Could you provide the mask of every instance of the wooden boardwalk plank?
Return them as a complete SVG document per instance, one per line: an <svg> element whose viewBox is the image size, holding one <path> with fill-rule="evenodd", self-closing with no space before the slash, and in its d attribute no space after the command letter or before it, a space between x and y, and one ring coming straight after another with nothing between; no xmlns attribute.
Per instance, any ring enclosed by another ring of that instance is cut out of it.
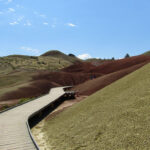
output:
<svg viewBox="0 0 150 150"><path fill-rule="evenodd" d="M0 150L36 150L36 148L34 144L31 139L30 135L29 135L26 123L28 119L29 116L33 114L33 113L46 106L57 99L65 94L64 90L64 87L60 87L58 88L53 88L48 95L46 95L35 100L25 104L17 107L8 111L1 113L0 114Z"/></svg>

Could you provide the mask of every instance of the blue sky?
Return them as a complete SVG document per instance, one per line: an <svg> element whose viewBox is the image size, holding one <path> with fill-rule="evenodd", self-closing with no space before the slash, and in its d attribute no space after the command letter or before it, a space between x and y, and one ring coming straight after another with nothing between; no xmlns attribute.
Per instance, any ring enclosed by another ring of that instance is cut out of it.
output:
<svg viewBox="0 0 150 150"><path fill-rule="evenodd" d="M56 49L68 54L68 53L72 53L78 56L79 55L83 58L87 57L108 58L114 57L117 58L123 58L127 52L131 55L138 55L150 49L150 0L77 0L0 0L0 56L4 56L14 54L35 55L39 55L49 50Z"/></svg>

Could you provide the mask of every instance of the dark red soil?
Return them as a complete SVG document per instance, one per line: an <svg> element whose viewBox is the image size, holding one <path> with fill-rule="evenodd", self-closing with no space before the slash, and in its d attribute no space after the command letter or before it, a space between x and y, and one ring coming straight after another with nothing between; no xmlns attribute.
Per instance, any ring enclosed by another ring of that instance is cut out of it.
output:
<svg viewBox="0 0 150 150"><path fill-rule="evenodd" d="M103 88L117 80L134 71L145 65L147 63L141 63L125 69L123 69L119 71L108 74L101 77L95 78L97 79L89 80L87 81L82 84L80 84L74 87L73 90L77 91L79 95L90 95Z"/></svg>
<svg viewBox="0 0 150 150"><path fill-rule="evenodd" d="M68 85L76 85L84 82L90 79L91 75L91 73L82 73L78 72L76 73L64 72L60 71L62 72L51 72L43 73L45 72L41 73L43 72L38 73L36 76L33 76L33 81L37 81L42 79L42 80L44 79L45 81L45 79L51 82L53 82L63 86ZM102 74L96 73L95 76L98 77Z"/></svg>
<svg viewBox="0 0 150 150"><path fill-rule="evenodd" d="M76 73L83 72L88 72L93 69L95 69L96 65L95 67L92 63L86 62L79 62L81 63L77 63L73 65L63 69L62 71L67 72L74 73L72 72Z"/></svg>
<svg viewBox="0 0 150 150"><path fill-rule="evenodd" d="M59 86L61 86L55 83L51 83L50 81L46 80L39 80L37 81L31 82L31 84L29 86L20 88L18 90L10 92L6 94L0 98L1 101L6 100L14 99L27 98L35 97L48 93L50 89L51 88Z"/></svg>
<svg viewBox="0 0 150 150"><path fill-rule="evenodd" d="M140 55L138 56L136 56L124 59L117 60L106 62L101 65L100 65L97 67L93 68L89 70L87 70L87 72L91 72L96 73L106 74L118 71L119 70L120 70L131 67L132 66L146 62L146 63L150 62L150 56Z"/></svg>
<svg viewBox="0 0 150 150"><path fill-rule="evenodd" d="M129 58L118 60L117 60L106 62L98 66L95 66L90 63L81 62L83 63L77 63L58 72L40 71L36 73L37 74L33 76L29 86L21 88L15 91L10 92L6 94L2 97L0 99L1 101L8 100L18 99L28 97L35 97L48 93L50 89L51 88L59 86L71 85L75 85L75 89L81 92L79 93L89 95L102 88L108 85L126 75L132 72L141 67L147 63L150 62L150 56L146 56L140 55L142 56L137 56ZM95 78L93 79L91 81L91 78Z"/></svg>

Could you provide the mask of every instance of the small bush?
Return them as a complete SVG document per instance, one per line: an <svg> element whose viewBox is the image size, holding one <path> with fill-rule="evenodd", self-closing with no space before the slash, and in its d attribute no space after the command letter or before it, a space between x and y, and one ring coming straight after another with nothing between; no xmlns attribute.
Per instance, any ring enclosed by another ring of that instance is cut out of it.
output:
<svg viewBox="0 0 150 150"><path fill-rule="evenodd" d="M9 108L10 106L6 104L2 106L1 110L4 110Z"/></svg>
<svg viewBox="0 0 150 150"><path fill-rule="evenodd" d="M125 58L129 58L131 56L127 53L125 56Z"/></svg>
<svg viewBox="0 0 150 150"><path fill-rule="evenodd" d="M73 54L68 54L68 56L73 57L77 57Z"/></svg>
<svg viewBox="0 0 150 150"><path fill-rule="evenodd" d="M19 104L26 103L24 102L30 101L34 99L34 97L30 98L21 98L19 102Z"/></svg>

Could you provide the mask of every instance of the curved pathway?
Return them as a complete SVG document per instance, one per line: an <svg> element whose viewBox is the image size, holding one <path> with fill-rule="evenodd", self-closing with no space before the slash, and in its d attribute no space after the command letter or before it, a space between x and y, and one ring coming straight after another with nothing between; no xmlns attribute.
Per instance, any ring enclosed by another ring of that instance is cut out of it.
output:
<svg viewBox="0 0 150 150"><path fill-rule="evenodd" d="M64 87L61 87L57 88L52 88L49 94L32 101L17 107L9 110L0 114L0 150L35 150L37 149L32 141L32 140L28 131L28 129L26 123L28 119L28 117L34 113L35 112L54 101L65 94Z"/></svg>

